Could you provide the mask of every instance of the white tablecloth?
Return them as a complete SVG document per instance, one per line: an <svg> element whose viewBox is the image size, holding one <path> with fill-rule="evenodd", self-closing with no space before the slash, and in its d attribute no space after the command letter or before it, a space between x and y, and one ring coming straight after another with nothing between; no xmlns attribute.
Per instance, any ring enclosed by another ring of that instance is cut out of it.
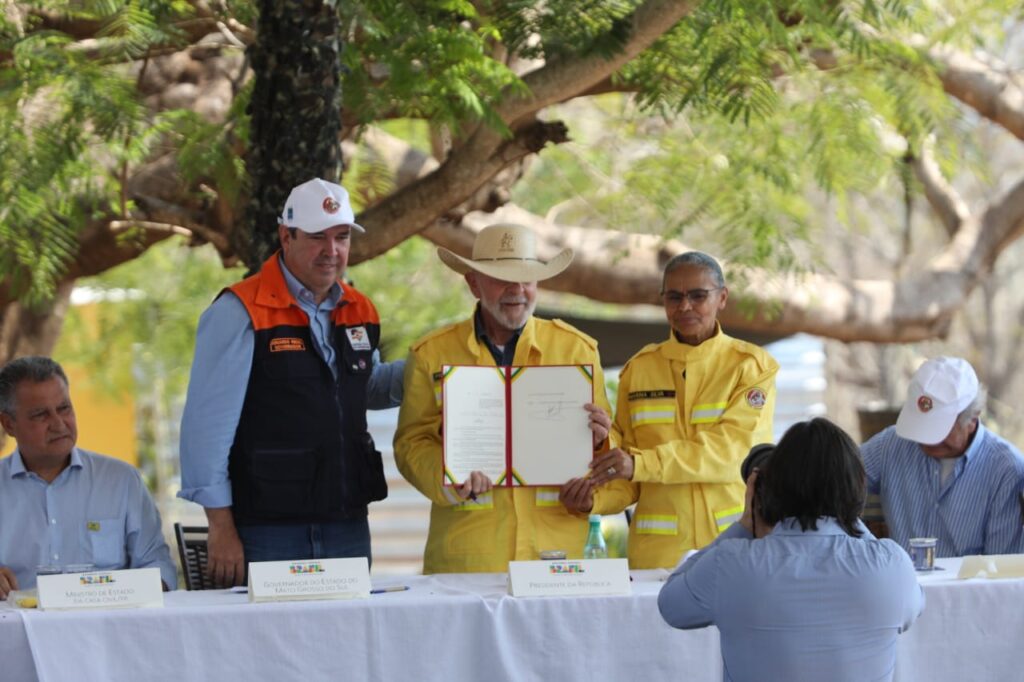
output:
<svg viewBox="0 0 1024 682"><path fill-rule="evenodd" d="M373 595L369 600L248 604L246 595L223 591L169 593L163 609L69 612L0 611L0 679L33 680L32 662L40 680L245 680L520 680L675 680L720 682L722 670L716 628L680 632L663 624L655 604L665 571L638 571L630 597L512 598L506 595L505 574L409 577L409 591ZM1024 623L1024 580L955 581L957 560L940 561L948 570L922 577L927 599L925 615L899 640L898 680L1018 680L1024 667L1024 648L1018 642ZM376 585L396 584L393 578Z"/></svg>

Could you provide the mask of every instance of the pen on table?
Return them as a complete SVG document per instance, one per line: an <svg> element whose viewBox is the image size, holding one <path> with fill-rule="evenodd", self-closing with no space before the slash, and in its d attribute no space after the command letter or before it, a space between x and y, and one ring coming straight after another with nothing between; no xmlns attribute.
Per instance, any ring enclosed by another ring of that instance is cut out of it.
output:
<svg viewBox="0 0 1024 682"><path fill-rule="evenodd" d="M400 592L405 591L410 589L410 587L406 585L400 586L394 586L382 588L371 589L369 594L377 594L395 592Z"/></svg>

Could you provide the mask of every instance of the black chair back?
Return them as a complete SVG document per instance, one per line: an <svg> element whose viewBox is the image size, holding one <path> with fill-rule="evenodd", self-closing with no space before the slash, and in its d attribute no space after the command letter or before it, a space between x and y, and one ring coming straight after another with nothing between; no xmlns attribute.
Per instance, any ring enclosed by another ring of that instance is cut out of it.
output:
<svg viewBox="0 0 1024 682"><path fill-rule="evenodd" d="M179 523L174 523L174 530L187 591L196 590L215 589L215 586L206 574L207 564L207 544L208 528L203 526L183 526Z"/></svg>

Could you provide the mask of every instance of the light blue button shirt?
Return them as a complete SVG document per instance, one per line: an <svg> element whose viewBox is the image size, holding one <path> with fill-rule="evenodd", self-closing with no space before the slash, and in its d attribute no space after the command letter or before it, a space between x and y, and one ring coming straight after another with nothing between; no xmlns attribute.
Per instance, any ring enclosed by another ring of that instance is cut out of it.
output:
<svg viewBox="0 0 1024 682"><path fill-rule="evenodd" d="M0 461L0 562L13 570L22 590L36 585L35 567L90 563L100 570L159 567L162 581L173 590L176 586L176 570L162 532L160 515L137 470L126 462L75 448L68 466L50 484L26 469L19 451Z"/></svg>
<svg viewBox="0 0 1024 682"><path fill-rule="evenodd" d="M861 448L868 479L868 491L879 495L890 536L902 546L908 549L910 537L933 537L937 539L936 557L951 557L981 554L1004 554L1024 552L1024 532L1020 496L1024 486L1024 459L1014 446L986 429L979 421L973 440L946 480L942 481L940 461L925 454L918 443L899 437L892 426L867 441Z"/></svg>
<svg viewBox="0 0 1024 682"><path fill-rule="evenodd" d="M769 536L755 541L740 523L733 524L709 546L683 562L668 579L657 600L663 618L674 627L687 629L716 625L720 631L725 681L732 682L783 680L790 682L857 682L891 680L895 665L897 635L910 626L923 609L924 597L908 555L892 541L875 539L861 524L862 538L848 536L833 518L819 518L816 530L802 531L794 519L783 520Z"/></svg>
<svg viewBox="0 0 1024 682"><path fill-rule="evenodd" d="M209 508L229 507L232 503L230 480L228 474L228 459L240 418L250 375L255 344L253 325L244 304L230 290L215 300L199 319L196 345L181 427L180 448L182 488L178 496ZM331 314L341 301L343 290L336 282L318 307L314 295L287 269L282 258L279 262L290 292L309 319L314 348L336 374L335 351L330 339ZM367 404L370 409L386 409L400 404L403 387L404 360L388 363L380 362L379 352L373 353L373 370L367 386Z"/></svg>

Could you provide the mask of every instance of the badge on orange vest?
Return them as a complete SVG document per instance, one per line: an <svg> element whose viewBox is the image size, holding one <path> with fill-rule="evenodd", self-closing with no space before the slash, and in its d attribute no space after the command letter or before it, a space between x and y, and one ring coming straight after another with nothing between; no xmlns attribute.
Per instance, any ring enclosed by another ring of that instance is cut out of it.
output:
<svg viewBox="0 0 1024 682"><path fill-rule="evenodd" d="M305 344L301 338L289 337L278 337L270 340L270 352L295 351L305 351Z"/></svg>
<svg viewBox="0 0 1024 682"><path fill-rule="evenodd" d="M353 350L360 351L371 350L371 346L368 334L364 326L345 328L346 335L347 335Z"/></svg>

